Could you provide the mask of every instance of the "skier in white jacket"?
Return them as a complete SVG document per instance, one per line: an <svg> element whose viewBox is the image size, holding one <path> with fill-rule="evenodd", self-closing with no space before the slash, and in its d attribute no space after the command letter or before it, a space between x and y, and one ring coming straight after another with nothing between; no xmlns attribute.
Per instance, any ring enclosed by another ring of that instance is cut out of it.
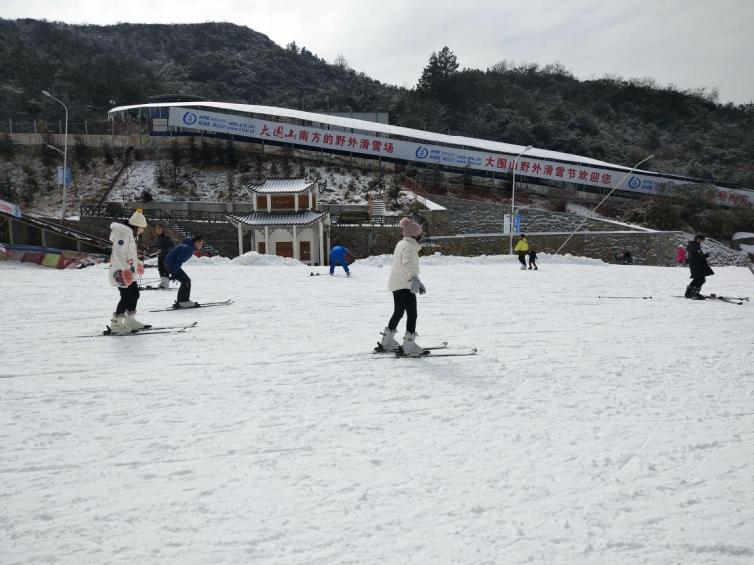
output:
<svg viewBox="0 0 754 565"><path fill-rule="evenodd" d="M112 243L112 251L108 276L111 285L118 288L120 295L120 300L110 321L110 329L112 333L127 333L151 327L140 322L135 318L139 292L136 277L142 275L144 271L143 265L139 260L135 237L141 234L148 225L141 209L137 209L130 218L127 225L116 222L111 224L111 233L109 238Z"/></svg>
<svg viewBox="0 0 754 565"><path fill-rule="evenodd" d="M419 279L419 251L421 247L420 240L422 229L421 225L409 217L405 217L400 222L404 237L395 247L388 285L389 290L393 293L394 305L394 311L387 326L383 331L379 349L390 351L397 351L400 346L406 355L418 355L424 351L416 342L416 335L417 303L416 294L424 294L426 289ZM401 347L395 339L398 324L405 312L407 316L406 331Z"/></svg>

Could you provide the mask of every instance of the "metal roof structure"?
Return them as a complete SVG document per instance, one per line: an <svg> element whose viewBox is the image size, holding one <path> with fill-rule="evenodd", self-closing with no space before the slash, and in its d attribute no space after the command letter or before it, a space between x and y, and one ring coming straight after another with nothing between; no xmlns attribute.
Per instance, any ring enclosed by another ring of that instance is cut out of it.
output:
<svg viewBox="0 0 754 565"><path fill-rule="evenodd" d="M308 225L322 218L327 213L311 210L295 212L254 212L243 216L229 215L226 217L235 225L242 224L248 226L260 227L269 226Z"/></svg>
<svg viewBox="0 0 754 565"><path fill-rule="evenodd" d="M184 108L208 108L258 116L266 116L287 118L337 127L360 132L370 132L401 137L444 145L515 155L523 152L526 146L467 137L449 135L344 117L334 116L285 108L256 105L206 101L198 102L150 103L115 107L109 111L108 115L142 109L179 107ZM582 156L532 147L526 154L530 157L534 157L579 163L585 165L605 166L629 172L630 168Z"/></svg>
<svg viewBox="0 0 754 565"><path fill-rule="evenodd" d="M272 177L266 179L263 183L249 187L257 194L288 194L301 193L312 189L316 182L307 179L303 177L292 178L278 177Z"/></svg>

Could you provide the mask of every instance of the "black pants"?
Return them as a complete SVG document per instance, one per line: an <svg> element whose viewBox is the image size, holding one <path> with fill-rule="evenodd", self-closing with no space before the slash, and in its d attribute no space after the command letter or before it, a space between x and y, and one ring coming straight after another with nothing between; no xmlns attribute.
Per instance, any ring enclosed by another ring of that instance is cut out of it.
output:
<svg viewBox="0 0 754 565"><path fill-rule="evenodd" d="M702 286L706 283L706 279L705 275L700 277L694 277L691 282L687 287L685 296L687 297L694 296L700 294Z"/></svg>
<svg viewBox="0 0 754 565"><path fill-rule="evenodd" d="M167 256L167 252L165 253L160 253L158 256L158 272L161 277L168 277L169 273L164 264L165 257Z"/></svg>
<svg viewBox="0 0 754 565"><path fill-rule="evenodd" d="M526 258L526 253L519 253L518 255L518 259L520 263L524 266L526 266L526 261L525 256Z"/></svg>
<svg viewBox="0 0 754 565"><path fill-rule="evenodd" d="M405 313L407 314L406 329L407 333L414 333L416 328L417 312L417 304L416 295L412 293L409 289L401 289L393 291L394 305L394 312L388 324L389 330L396 330L399 322Z"/></svg>
<svg viewBox="0 0 754 565"><path fill-rule="evenodd" d="M117 305L115 313L119 315L123 314L127 311L135 311L136 309L140 294L137 282L134 282L126 288L118 288L121 298Z"/></svg>
<svg viewBox="0 0 754 565"><path fill-rule="evenodd" d="M177 298L177 302L184 302L190 300L191 284L191 280L185 272L181 268L172 276L181 283L178 292Z"/></svg>

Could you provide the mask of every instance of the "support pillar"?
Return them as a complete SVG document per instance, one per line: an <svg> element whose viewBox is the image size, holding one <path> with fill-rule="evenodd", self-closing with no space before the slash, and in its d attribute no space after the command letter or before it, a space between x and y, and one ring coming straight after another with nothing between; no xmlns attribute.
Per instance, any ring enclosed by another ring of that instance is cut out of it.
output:
<svg viewBox="0 0 754 565"><path fill-rule="evenodd" d="M318 222L319 256L320 254L319 261L321 265L326 265L326 257L324 253L324 246L323 225L323 221L321 218Z"/></svg>
<svg viewBox="0 0 754 565"><path fill-rule="evenodd" d="M300 251L297 225L293 225L293 258L300 261Z"/></svg>
<svg viewBox="0 0 754 565"><path fill-rule="evenodd" d="M240 221L239 221L237 225L238 247L238 255L239 257L244 254L243 253L243 234L242 225Z"/></svg>

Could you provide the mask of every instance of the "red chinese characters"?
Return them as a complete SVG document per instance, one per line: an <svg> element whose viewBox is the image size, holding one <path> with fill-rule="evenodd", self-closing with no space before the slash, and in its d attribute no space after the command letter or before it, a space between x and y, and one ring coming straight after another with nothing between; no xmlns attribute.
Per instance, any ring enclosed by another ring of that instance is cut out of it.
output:
<svg viewBox="0 0 754 565"><path fill-rule="evenodd" d="M340 146L344 146L346 140L345 136L341 135L336 135L335 140L335 144Z"/></svg>

